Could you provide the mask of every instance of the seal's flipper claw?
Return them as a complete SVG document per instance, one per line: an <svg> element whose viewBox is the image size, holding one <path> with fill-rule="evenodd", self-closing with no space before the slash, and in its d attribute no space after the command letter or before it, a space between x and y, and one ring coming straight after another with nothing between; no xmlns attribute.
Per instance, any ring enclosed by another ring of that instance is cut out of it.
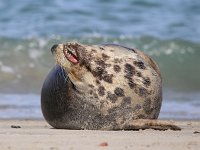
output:
<svg viewBox="0 0 200 150"><path fill-rule="evenodd" d="M173 123L173 121L168 121L158 120L142 119L136 119L138 120L134 120L130 123L126 125L126 123L123 128L125 129L123 130L138 130L143 129L141 130L149 129L160 130L164 130L162 131L170 129L171 130L180 131L181 129L181 128Z"/></svg>

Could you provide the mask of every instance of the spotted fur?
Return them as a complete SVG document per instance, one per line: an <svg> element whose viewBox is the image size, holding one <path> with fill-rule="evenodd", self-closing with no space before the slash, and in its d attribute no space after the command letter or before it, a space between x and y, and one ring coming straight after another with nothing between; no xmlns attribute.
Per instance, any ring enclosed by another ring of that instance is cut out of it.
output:
<svg viewBox="0 0 200 150"><path fill-rule="evenodd" d="M72 83L76 90L72 90L72 96L65 111L66 111L55 125L60 127L67 128L92 129L125 129L135 119L157 119L160 111L162 96L162 89L160 72L156 64L151 58L140 51L122 46L110 44L102 45L85 45L77 43L67 43L65 44L60 44L55 48L54 53L57 62L65 71L69 77L69 81ZM72 49L76 51L78 59L78 63L74 64L67 60L63 51L66 49Z"/></svg>

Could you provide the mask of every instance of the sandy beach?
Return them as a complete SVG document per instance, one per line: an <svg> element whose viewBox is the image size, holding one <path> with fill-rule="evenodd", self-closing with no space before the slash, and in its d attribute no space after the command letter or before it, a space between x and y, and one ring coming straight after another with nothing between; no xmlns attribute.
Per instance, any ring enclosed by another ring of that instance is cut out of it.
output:
<svg viewBox="0 0 200 150"><path fill-rule="evenodd" d="M50 126L43 120L0 120L0 146L2 150L32 150L30 149L37 150L59 150L64 149L75 150L86 149L88 150L101 149L130 150L136 149L139 150L149 149L158 150L167 150L171 149L176 150L198 150L200 146L200 121L176 121L176 125L178 125L183 129L180 131L173 131L169 130L165 131L157 131L150 129L146 130L134 131L99 131L77 130L68 130L54 129Z"/></svg>

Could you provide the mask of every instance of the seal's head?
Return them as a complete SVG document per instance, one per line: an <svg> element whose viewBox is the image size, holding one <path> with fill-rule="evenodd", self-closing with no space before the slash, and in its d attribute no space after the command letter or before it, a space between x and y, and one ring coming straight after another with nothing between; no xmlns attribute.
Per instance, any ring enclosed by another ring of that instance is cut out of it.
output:
<svg viewBox="0 0 200 150"><path fill-rule="evenodd" d="M106 51L103 46L93 45L93 46L78 44L80 43L68 43L64 44L60 44L52 46L52 51L55 56L56 62L65 70L69 77L71 81L76 87L79 91L84 90L89 86L93 85L97 83L100 83L100 79L101 80L108 83L112 83L112 78L114 73L116 73L113 69L113 71L109 70L109 67L111 67L114 60L114 58L119 61L120 59L117 58L117 56L113 57L113 53L114 54L116 50L114 49L109 50L111 51ZM123 51L122 50L121 55L119 51L114 55L118 55L120 56L127 52ZM120 67L118 66L114 66L116 71L120 69Z"/></svg>
<svg viewBox="0 0 200 150"><path fill-rule="evenodd" d="M79 88L79 90L85 86L84 81L85 80L84 77L87 72L85 67L84 67L88 62L88 57L86 54L87 52L85 48L81 45L77 43L65 43L67 44L62 44L54 45L51 50L52 52L55 56L56 61L65 71L68 75L73 84L78 88Z"/></svg>

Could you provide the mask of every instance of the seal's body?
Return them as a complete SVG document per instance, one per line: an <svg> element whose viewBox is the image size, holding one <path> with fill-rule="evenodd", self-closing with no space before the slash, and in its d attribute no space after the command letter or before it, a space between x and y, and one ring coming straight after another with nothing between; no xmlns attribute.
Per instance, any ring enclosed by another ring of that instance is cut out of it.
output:
<svg viewBox="0 0 200 150"><path fill-rule="evenodd" d="M92 45L92 46L75 43L68 43L66 44L53 45L52 50L55 57L57 64L49 74L43 86L41 98L42 111L45 118L49 124L56 128L81 129L100 129L105 130L136 129L136 124L135 119L143 119L142 122L143 127L139 126L138 128L143 128L145 123L145 129L148 123L150 123L154 126L162 126L165 124L147 119L157 119L160 111L162 99L162 84L160 72L157 65L151 58L140 51L122 46L110 44L100 45Z"/></svg>

